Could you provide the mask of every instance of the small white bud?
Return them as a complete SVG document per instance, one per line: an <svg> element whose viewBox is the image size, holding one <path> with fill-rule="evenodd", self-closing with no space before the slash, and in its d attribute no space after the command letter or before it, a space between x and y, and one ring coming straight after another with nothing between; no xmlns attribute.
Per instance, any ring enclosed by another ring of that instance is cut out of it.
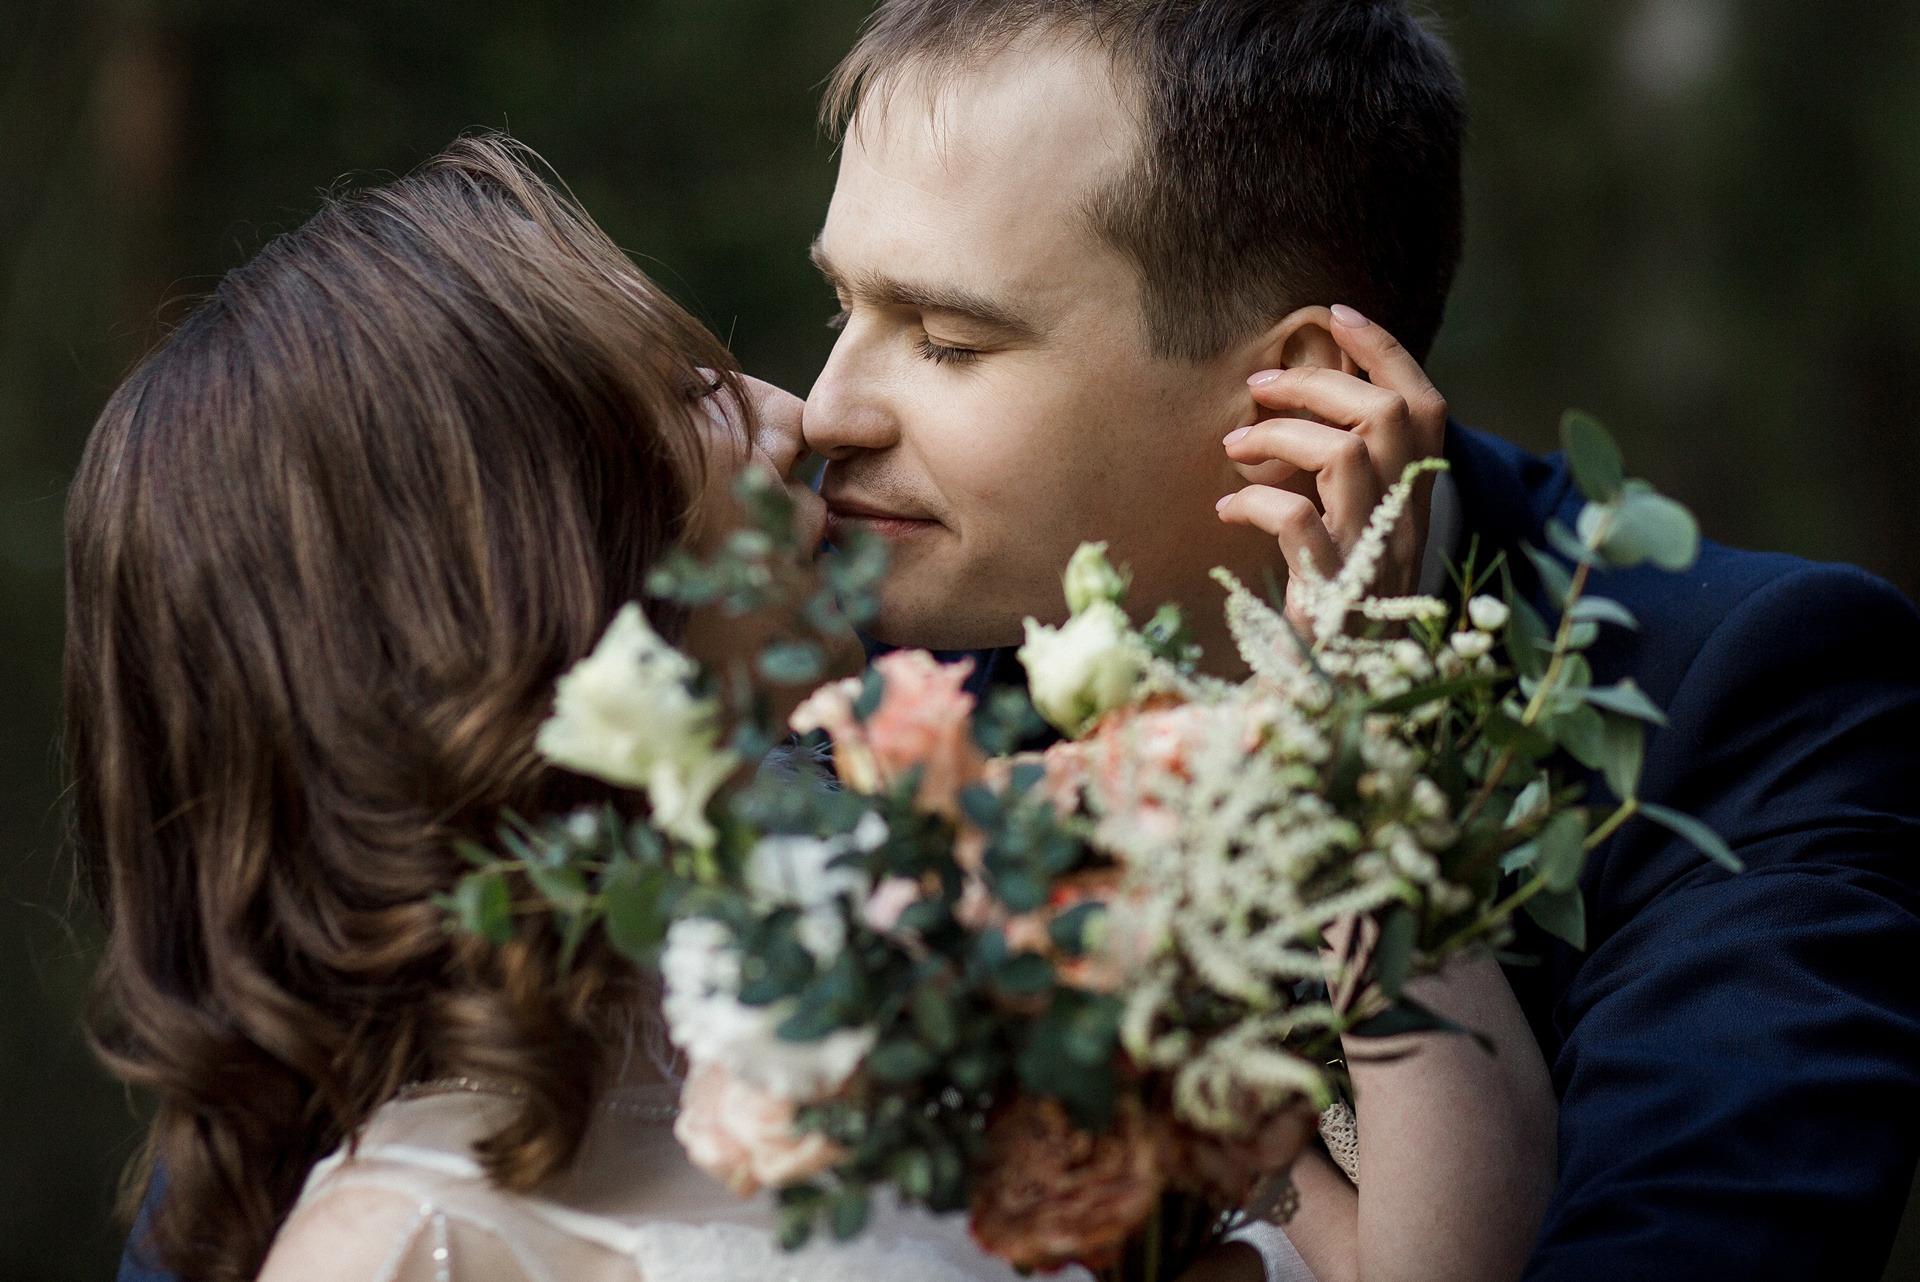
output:
<svg viewBox="0 0 1920 1282"><path fill-rule="evenodd" d="M1496 632L1505 627L1510 617L1509 607L1503 602L1491 596L1481 595L1473 598L1468 604L1468 614L1475 628L1488 633Z"/></svg>
<svg viewBox="0 0 1920 1282"><path fill-rule="evenodd" d="M1450 642L1451 648L1464 659L1475 660L1489 654L1493 646L1493 637L1485 632L1460 632L1452 635Z"/></svg>
<svg viewBox="0 0 1920 1282"><path fill-rule="evenodd" d="M1063 577L1063 586L1070 613L1077 615L1099 602L1118 603L1126 593L1128 581L1127 574L1113 567L1106 557L1107 544L1103 542L1081 544L1071 558Z"/></svg>

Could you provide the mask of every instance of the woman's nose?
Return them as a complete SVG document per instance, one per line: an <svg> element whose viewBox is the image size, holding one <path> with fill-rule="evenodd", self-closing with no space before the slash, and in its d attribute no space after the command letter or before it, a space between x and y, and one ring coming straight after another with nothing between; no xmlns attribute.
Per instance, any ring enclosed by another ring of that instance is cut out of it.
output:
<svg viewBox="0 0 1920 1282"><path fill-rule="evenodd" d="M757 424L755 446L783 478L790 476L808 451L802 433L803 402L797 397L769 383L747 376L744 381L754 405Z"/></svg>

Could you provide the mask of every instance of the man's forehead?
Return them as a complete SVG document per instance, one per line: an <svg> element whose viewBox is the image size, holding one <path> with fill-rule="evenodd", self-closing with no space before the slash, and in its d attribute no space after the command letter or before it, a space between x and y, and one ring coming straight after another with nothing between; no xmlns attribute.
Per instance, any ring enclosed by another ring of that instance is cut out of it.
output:
<svg viewBox="0 0 1920 1282"><path fill-rule="evenodd" d="M846 130L847 150L863 153L872 164L934 183L943 178L957 184L1045 174L1070 200L1081 193L1070 190L1074 178L1085 185L1118 175L1137 153L1141 132L1133 94L1125 90L1111 57L1091 41L1037 34L1019 40L985 58L951 65L915 59L875 79Z"/></svg>
<svg viewBox="0 0 1920 1282"><path fill-rule="evenodd" d="M1119 102L1105 55L1088 47L1013 48L980 67L943 79L936 90L882 84L848 131L833 203L818 249L830 274L850 285L864 275L964 286L985 297L1007 300L1048 294L1062 275L1116 254L1098 238L1086 213L1093 195L1125 173L1136 147L1137 130Z"/></svg>

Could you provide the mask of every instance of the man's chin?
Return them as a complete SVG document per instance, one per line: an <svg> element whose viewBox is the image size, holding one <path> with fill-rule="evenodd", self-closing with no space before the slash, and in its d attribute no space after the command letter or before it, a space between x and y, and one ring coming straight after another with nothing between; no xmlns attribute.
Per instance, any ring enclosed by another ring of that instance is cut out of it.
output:
<svg viewBox="0 0 1920 1282"><path fill-rule="evenodd" d="M1024 639L1023 616L982 609L978 602L962 602L947 596L931 597L890 583L882 587L879 614L865 632L869 638L892 648L943 651L982 650L1020 644Z"/></svg>

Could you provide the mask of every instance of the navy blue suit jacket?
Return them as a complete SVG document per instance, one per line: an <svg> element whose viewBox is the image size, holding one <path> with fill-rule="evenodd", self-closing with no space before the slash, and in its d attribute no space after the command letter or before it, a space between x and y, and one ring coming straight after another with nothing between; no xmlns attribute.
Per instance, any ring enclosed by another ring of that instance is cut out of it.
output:
<svg viewBox="0 0 1920 1282"><path fill-rule="evenodd" d="M1632 821L1595 853L1582 883L1589 911L1585 954L1533 931L1519 945L1545 964L1508 973L1545 1052L1561 1102L1558 1183L1527 1282L1681 1278L1869 1282L1883 1270L1920 1154L1920 613L1888 585L1856 569L1706 545L1695 568L1677 576L1650 567L1598 575L1592 590L1621 600L1642 623L1638 633L1610 628L1591 652L1597 683L1631 675L1668 713L1671 725L1650 735L1642 795L1703 818L1735 848L1748 870L1730 875L1651 822ZM1547 517L1572 525L1582 501L1560 456L1543 459L1452 425L1447 450L1470 529L1497 547L1542 546Z"/></svg>
<svg viewBox="0 0 1920 1282"><path fill-rule="evenodd" d="M1856 569L1705 545L1696 568L1678 576L1647 568L1599 575L1592 590L1621 600L1642 622L1638 633L1611 629L1590 654L1599 682L1630 675L1669 713L1670 726L1650 736L1642 795L1699 816L1723 835L1748 865L1732 876L1649 822L1632 821L1594 854L1585 878L1589 948L1583 954L1530 930L1516 948L1544 962L1508 975L1542 1045L1560 1098L1559 1181L1527 1282L1737 1278L1749 1282L1873 1282L1883 1269L1920 1153L1920 617L1891 586ZM1509 548L1521 586L1539 595L1519 542L1541 546L1548 516L1572 524L1581 502L1564 465L1451 425L1447 449L1467 520L1486 548ZM1010 650L985 654L976 680L1019 679Z"/></svg>

